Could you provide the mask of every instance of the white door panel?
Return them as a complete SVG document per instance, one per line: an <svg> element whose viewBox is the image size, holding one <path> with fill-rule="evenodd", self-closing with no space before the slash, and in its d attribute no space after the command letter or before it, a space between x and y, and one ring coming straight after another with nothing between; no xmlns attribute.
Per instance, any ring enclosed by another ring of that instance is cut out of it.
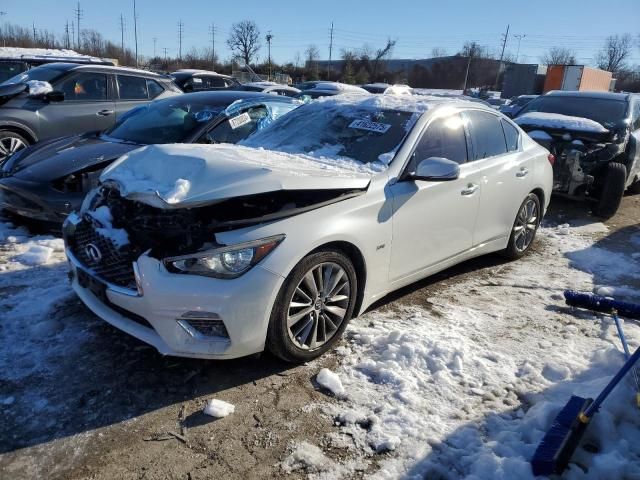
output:
<svg viewBox="0 0 640 480"><path fill-rule="evenodd" d="M395 281L424 269L471 248L473 240L473 234L480 202L481 192L480 177L474 169L468 169L469 165L462 165L460 178L452 181L431 182L427 181L402 181L388 187L393 199L393 234L390 271L390 282Z"/></svg>
<svg viewBox="0 0 640 480"><path fill-rule="evenodd" d="M520 204L531 190L533 185L534 167L531 156L522 152L514 152L474 162L478 165L482 175L482 194L474 238L475 245L509 235Z"/></svg>

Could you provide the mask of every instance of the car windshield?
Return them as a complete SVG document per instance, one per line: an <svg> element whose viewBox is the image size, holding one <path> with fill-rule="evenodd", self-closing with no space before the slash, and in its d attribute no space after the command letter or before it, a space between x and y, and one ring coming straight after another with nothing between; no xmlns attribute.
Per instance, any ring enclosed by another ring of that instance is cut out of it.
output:
<svg viewBox="0 0 640 480"><path fill-rule="evenodd" d="M518 116L528 113L533 112L555 113L570 116L586 118L593 120L608 128L617 125L624 119L626 111L627 105L625 101L619 100L600 98L573 96L542 96L529 102L521 111Z"/></svg>
<svg viewBox="0 0 640 480"><path fill-rule="evenodd" d="M129 142L141 144L181 143L213 119L227 107L230 102L216 103L180 97L162 100L133 109L119 119L115 126L105 132L108 137Z"/></svg>
<svg viewBox="0 0 640 480"><path fill-rule="evenodd" d="M285 116L276 123L240 143L244 145L289 153L301 153L321 157L344 157L364 163L370 163L380 160L381 155L395 152L408 132L413 114L412 112L337 103L331 103L319 101L301 107ZM302 130L305 134L299 135Z"/></svg>
<svg viewBox="0 0 640 480"><path fill-rule="evenodd" d="M60 69L50 66L40 66L42 67L37 67L14 76L3 82L2 85L22 83L32 80L51 82L63 74L65 70Z"/></svg>

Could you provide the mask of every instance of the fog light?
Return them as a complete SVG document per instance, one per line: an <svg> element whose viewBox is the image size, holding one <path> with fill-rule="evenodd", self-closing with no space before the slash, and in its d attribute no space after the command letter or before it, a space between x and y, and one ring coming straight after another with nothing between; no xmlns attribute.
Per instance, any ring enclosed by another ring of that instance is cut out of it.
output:
<svg viewBox="0 0 640 480"><path fill-rule="evenodd" d="M178 324L190 335L195 338L204 339L209 339L213 337L229 338L227 330L222 320L217 313L212 312L194 311L190 311L181 315L181 317L176 319Z"/></svg>

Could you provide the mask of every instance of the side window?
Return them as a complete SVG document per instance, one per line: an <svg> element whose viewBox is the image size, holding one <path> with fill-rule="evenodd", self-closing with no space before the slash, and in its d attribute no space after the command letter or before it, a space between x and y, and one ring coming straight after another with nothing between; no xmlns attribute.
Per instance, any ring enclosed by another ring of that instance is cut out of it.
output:
<svg viewBox="0 0 640 480"><path fill-rule="evenodd" d="M119 98L122 100L146 100L149 98L147 90L147 83L145 78L122 75L117 75L117 79L119 92Z"/></svg>
<svg viewBox="0 0 640 480"><path fill-rule="evenodd" d="M518 150L518 146L519 134L518 130L512 125L508 122L501 118L501 121L503 128L506 141L507 149L510 152Z"/></svg>
<svg viewBox="0 0 640 480"><path fill-rule="evenodd" d="M640 128L640 97L639 97L635 99L635 104L633 112L633 124L634 130L639 130Z"/></svg>
<svg viewBox="0 0 640 480"><path fill-rule="evenodd" d="M416 166L416 162L432 157L441 157L462 164L467 161L467 148L464 124L464 121L460 114L455 114L450 116L436 119L432 121L418 143L411 162L409 166L409 171L414 171Z"/></svg>
<svg viewBox="0 0 640 480"><path fill-rule="evenodd" d="M207 143L211 144L226 143L233 144L248 137L257 129L260 121L267 116L267 109L263 106L259 106L250 109L231 118L226 120L212 128L209 132L205 133L198 141L198 143Z"/></svg>
<svg viewBox="0 0 640 480"><path fill-rule="evenodd" d="M153 99L160 95L160 94L164 92L164 88L157 82L153 80L147 79L147 87L150 100L151 99Z"/></svg>
<svg viewBox="0 0 640 480"><path fill-rule="evenodd" d="M503 154L507 152L505 137L501 124L501 119L497 116L486 112L475 110L468 110L466 114L470 122L470 133L474 151L472 160L479 160L490 157Z"/></svg>
<svg viewBox="0 0 640 480"><path fill-rule="evenodd" d="M208 87L211 88L225 88L225 82L223 78L219 77L215 77L211 76L213 77L208 77Z"/></svg>
<svg viewBox="0 0 640 480"><path fill-rule="evenodd" d="M107 99L107 84L106 75L102 74L86 72L78 74L62 82L58 89L65 93L65 101L98 101Z"/></svg>

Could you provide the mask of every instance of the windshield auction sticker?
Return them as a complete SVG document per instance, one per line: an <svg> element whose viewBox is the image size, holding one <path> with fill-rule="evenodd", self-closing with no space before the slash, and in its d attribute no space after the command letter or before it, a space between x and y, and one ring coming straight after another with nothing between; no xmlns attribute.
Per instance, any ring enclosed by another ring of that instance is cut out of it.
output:
<svg viewBox="0 0 640 480"><path fill-rule="evenodd" d="M386 133L392 125L389 124L379 123L361 119L362 120L354 120L349 126L349 128L353 128L357 129L370 131L380 133Z"/></svg>
<svg viewBox="0 0 640 480"><path fill-rule="evenodd" d="M229 123L232 129L234 130L250 122L251 120L249 114L245 112L235 117L233 117L229 119Z"/></svg>

